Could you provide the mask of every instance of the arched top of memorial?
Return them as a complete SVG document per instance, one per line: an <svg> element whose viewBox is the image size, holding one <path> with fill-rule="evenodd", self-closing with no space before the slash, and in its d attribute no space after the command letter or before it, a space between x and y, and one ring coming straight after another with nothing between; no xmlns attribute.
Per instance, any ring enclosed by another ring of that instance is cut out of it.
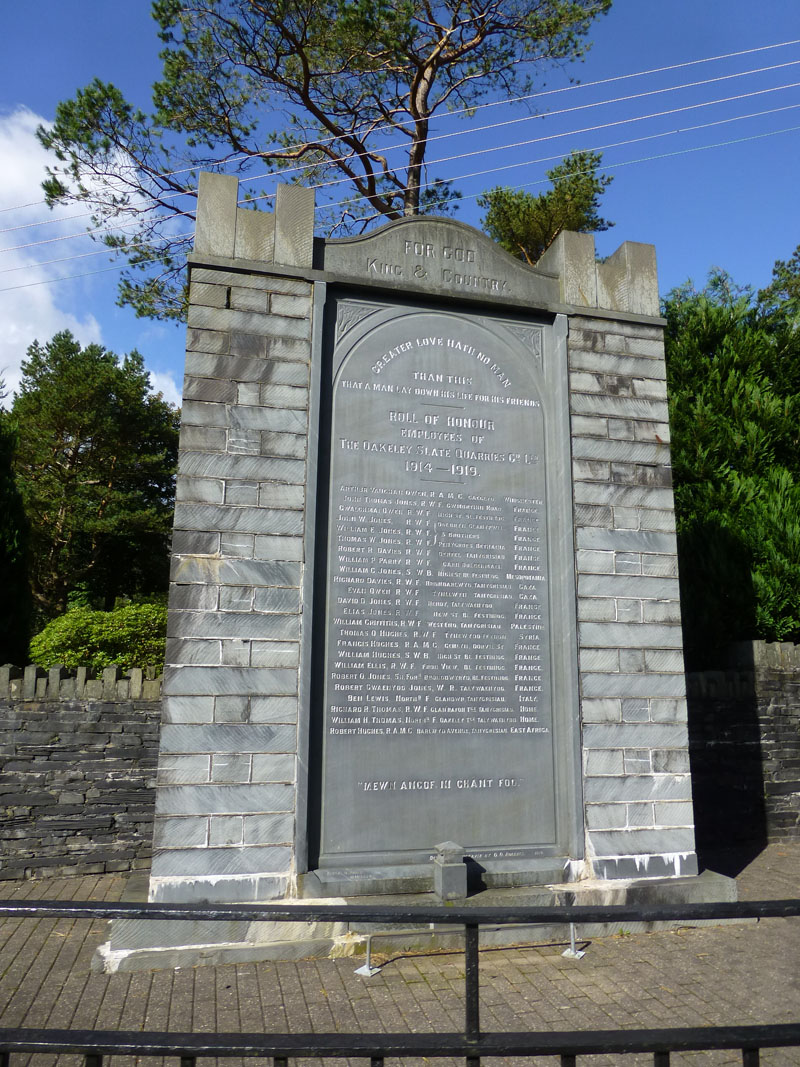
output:
<svg viewBox="0 0 800 1067"><path fill-rule="evenodd" d="M337 278L442 297L469 297L501 303L543 307L560 301L559 276L528 266L510 255L484 234L465 223L445 218L419 216L391 222L363 236L324 241L324 270Z"/></svg>

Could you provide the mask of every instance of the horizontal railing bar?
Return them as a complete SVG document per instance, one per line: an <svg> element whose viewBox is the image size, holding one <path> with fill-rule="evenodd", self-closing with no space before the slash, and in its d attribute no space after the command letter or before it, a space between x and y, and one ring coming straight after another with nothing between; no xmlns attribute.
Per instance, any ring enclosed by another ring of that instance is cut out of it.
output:
<svg viewBox="0 0 800 1067"><path fill-rule="evenodd" d="M536 925L676 921L786 917L800 915L800 899L758 901L643 905L611 905L476 907L413 906L387 907L377 905L263 904L218 904L214 905L38 900L0 901L0 917L77 918L172 920L230 920L251 921L396 923L458 925L483 925L529 924Z"/></svg>
<svg viewBox="0 0 800 1067"><path fill-rule="evenodd" d="M22 1029L0 1029L0 1051L36 1053L92 1053L106 1055L150 1055L189 1057L212 1056L315 1056L319 1057L480 1056L579 1055L613 1053L635 1053L800 1046L800 1023L784 1024L638 1030L606 1030L539 1033L523 1032L492 1032L470 1040L457 1033L340 1033L302 1034L180 1033Z"/></svg>

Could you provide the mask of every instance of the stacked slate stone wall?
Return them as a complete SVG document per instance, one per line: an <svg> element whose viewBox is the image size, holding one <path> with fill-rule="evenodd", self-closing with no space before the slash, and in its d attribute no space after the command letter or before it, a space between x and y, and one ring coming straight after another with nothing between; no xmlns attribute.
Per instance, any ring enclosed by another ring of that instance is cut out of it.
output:
<svg viewBox="0 0 800 1067"><path fill-rule="evenodd" d="M563 233L539 265L560 273L564 301L587 312L569 317L568 350L572 437L578 628L587 855L597 877L638 877L695 873L692 796L687 747L687 718L671 469L663 331L660 321L655 255L652 246L626 242L608 262L596 262L593 236Z"/></svg>
<svg viewBox="0 0 800 1067"><path fill-rule="evenodd" d="M314 200L310 191L282 186L275 215L236 209L236 179L203 175L194 255L191 259L186 368L177 488L151 896L155 900L187 899L186 879L204 899L267 899L285 894L292 875L296 817L301 593L304 575L306 470L312 318L311 283L291 274L311 267ZM282 265L278 273L268 268L273 258Z"/></svg>
<svg viewBox="0 0 800 1067"><path fill-rule="evenodd" d="M687 675L690 731L690 747L699 849L711 853L726 848L775 842L800 841L800 647L791 644L755 642L736 646L726 670L698 672Z"/></svg>
<svg viewBox="0 0 800 1067"><path fill-rule="evenodd" d="M691 792L686 744L686 711L663 350L661 329L587 319L571 319L568 345L572 391L575 522L587 836L598 875L619 876L629 855L638 857L628 874L642 873L640 855L661 852L691 854L694 849Z"/></svg>
<svg viewBox="0 0 800 1067"><path fill-rule="evenodd" d="M4 813L0 838L0 879L147 869L150 864L161 684L152 669L123 676L113 667L95 677L85 668L70 672L29 667L24 671L6 666L0 669L0 788ZM729 669L694 673L687 675L690 751L698 849L703 858L733 847L800 840L800 646L757 642L739 645L731 653ZM634 705L611 703L632 698L585 697L588 728L594 709L630 715ZM621 761L609 755L606 769L625 768L624 753ZM589 764L599 790L607 777ZM589 808L604 801L588 796Z"/></svg>
<svg viewBox="0 0 800 1067"><path fill-rule="evenodd" d="M4 810L0 830L0 879L125 871L150 866L160 710L161 681L153 670L134 670L124 677L115 666L94 677L85 667L70 673L58 667L46 672L32 665L23 671L7 666L0 669L0 801Z"/></svg>

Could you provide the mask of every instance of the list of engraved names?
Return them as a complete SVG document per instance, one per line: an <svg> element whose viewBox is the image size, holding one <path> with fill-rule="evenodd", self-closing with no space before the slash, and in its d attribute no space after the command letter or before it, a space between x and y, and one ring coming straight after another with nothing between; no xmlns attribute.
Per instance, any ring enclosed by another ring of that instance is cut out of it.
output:
<svg viewBox="0 0 800 1067"><path fill-rule="evenodd" d="M544 665L542 655L544 583L541 524L543 501L537 498L500 497L433 488L436 478L423 482L417 490L345 484L336 506L332 587L336 610L331 638L333 696L328 727L332 735L380 735L390 739L407 735L546 734L550 727L541 701ZM461 463L436 468L432 462L407 461L410 466L452 473Z"/></svg>

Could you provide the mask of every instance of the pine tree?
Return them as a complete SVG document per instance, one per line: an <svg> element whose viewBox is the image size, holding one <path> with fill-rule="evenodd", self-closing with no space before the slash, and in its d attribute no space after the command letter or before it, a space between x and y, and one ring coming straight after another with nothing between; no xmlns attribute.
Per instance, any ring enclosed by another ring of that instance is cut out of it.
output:
<svg viewBox="0 0 800 1067"><path fill-rule="evenodd" d="M530 265L535 265L561 231L594 232L609 229L614 224L598 216L601 195L613 179L598 173L602 160L601 153L589 151L573 152L567 159L547 172L552 188L538 195L505 187L496 187L478 198L478 205L486 210L483 227L507 252L522 259Z"/></svg>
<svg viewBox="0 0 800 1067"><path fill-rule="evenodd" d="M531 93L540 70L582 56L591 22L610 8L611 0L459 0L437 5L413 0L158 0L152 6L164 45L162 78L154 85L152 114L132 106L115 86L97 80L58 106L53 126L39 131L40 140L57 157L44 187L49 203L79 201L94 211L92 226L107 229L103 240L127 259L132 269L123 275L119 300L152 317L180 316L184 311L183 262L191 237L198 169L235 166L245 198L260 196L263 187L247 183L247 177L285 171L291 180L330 186L328 225L344 232L418 213L448 211L455 195L448 181L427 176L426 159L432 120L441 113L469 110L494 92L507 99Z"/></svg>

